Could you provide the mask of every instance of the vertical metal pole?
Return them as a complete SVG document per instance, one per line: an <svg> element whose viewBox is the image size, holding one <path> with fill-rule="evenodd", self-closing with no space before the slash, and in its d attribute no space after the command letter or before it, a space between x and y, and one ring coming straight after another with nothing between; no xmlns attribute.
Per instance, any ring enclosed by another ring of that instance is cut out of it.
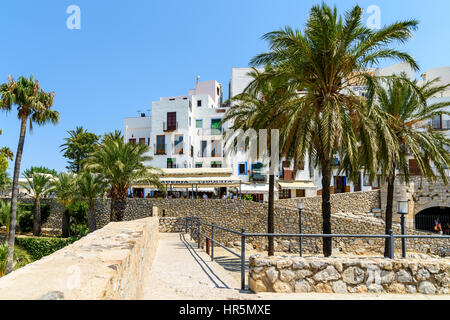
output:
<svg viewBox="0 0 450 320"><path fill-rule="evenodd" d="M406 258L406 238L403 237L401 241L402 243L402 258ZM404 214L401 214L401 234L404 235L405 235L405 219Z"/></svg>
<svg viewBox="0 0 450 320"><path fill-rule="evenodd" d="M390 237L389 240L389 246L390 250L389 254L389 258L392 259L394 258L394 241L393 232L391 228L388 233Z"/></svg>
<svg viewBox="0 0 450 320"><path fill-rule="evenodd" d="M197 238L198 242L198 249L200 249L200 232L201 232L200 228L201 228L200 224L200 220L199 217L197 221L198 235L198 240Z"/></svg>
<svg viewBox="0 0 450 320"><path fill-rule="evenodd" d="M214 222L212 222L211 233L211 261L214 261Z"/></svg>
<svg viewBox="0 0 450 320"><path fill-rule="evenodd" d="M302 234L302 211L303 210L299 209L299 234ZM299 239L299 245L300 257L302 257L302 236L300 236Z"/></svg>
<svg viewBox="0 0 450 320"><path fill-rule="evenodd" d="M245 290L245 230L246 229L242 228L241 233L241 290Z"/></svg>
<svg viewBox="0 0 450 320"><path fill-rule="evenodd" d="M190 239L192 242L193 230L193 220L191 217L189 220L190 235Z"/></svg>
<svg viewBox="0 0 450 320"><path fill-rule="evenodd" d="M185 217L185 233L189 232L188 231L188 217Z"/></svg>

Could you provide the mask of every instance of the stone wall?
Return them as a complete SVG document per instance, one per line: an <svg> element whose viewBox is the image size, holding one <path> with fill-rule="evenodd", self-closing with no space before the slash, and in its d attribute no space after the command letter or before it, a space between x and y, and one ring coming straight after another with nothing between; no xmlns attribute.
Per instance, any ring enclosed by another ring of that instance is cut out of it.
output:
<svg viewBox="0 0 450 320"><path fill-rule="evenodd" d="M297 292L339 293L397 293L448 294L450 279L450 262L443 259L418 260L414 259L391 259L325 258L309 258L276 256L272 257L263 257L259 255L249 257L249 287L254 293L265 292L280 292L284 293Z"/></svg>
<svg viewBox="0 0 450 320"><path fill-rule="evenodd" d="M84 299L88 300L109 299L140 299L145 272L151 267L156 251L158 243L158 228L159 224L157 216L128 222L117 222L111 223L68 246L52 254L7 275L0 279L0 299Z"/></svg>

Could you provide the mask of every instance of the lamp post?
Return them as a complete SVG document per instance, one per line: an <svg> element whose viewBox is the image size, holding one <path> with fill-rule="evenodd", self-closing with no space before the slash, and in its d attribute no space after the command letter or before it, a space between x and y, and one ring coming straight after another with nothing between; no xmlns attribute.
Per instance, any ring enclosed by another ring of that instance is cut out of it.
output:
<svg viewBox="0 0 450 320"><path fill-rule="evenodd" d="M409 204L408 200L399 200L398 203L398 212L401 216L401 234L405 236L405 214L408 214L409 208ZM402 237L402 258L406 258L406 238Z"/></svg>
<svg viewBox="0 0 450 320"><path fill-rule="evenodd" d="M302 212L303 206L302 202L298 202L297 208L298 206L299 222L299 234L302 234ZM299 245L300 257L302 257L302 236L300 236L299 239Z"/></svg>

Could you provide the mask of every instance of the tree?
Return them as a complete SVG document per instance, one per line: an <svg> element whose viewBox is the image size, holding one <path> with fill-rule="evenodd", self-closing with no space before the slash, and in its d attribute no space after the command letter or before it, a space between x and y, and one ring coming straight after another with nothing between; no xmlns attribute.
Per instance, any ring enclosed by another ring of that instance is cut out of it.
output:
<svg viewBox="0 0 450 320"><path fill-rule="evenodd" d="M53 182L54 191L56 191L57 197L61 203L63 207L62 228L62 237L69 237L69 229L70 217L67 211L67 207L75 196L76 192L76 178L75 174L71 173L61 173L56 176Z"/></svg>
<svg viewBox="0 0 450 320"><path fill-rule="evenodd" d="M95 199L103 196L108 186L108 185L102 174L93 174L92 172L85 170L77 177L77 193L79 197L87 202L89 207L88 212L88 221L89 231L92 232L96 230L97 228L95 213L94 209Z"/></svg>
<svg viewBox="0 0 450 320"><path fill-rule="evenodd" d="M251 65L264 65L271 62L274 71L267 74L267 78L277 77L298 90L299 95L294 104L279 108L278 116L287 119L280 131L280 148L283 153L290 154L292 158L302 161L308 155L310 165L320 168L322 176L322 228L324 234L331 234L331 218L330 189L332 174L332 164L335 157L346 154L352 167L357 168L359 160L359 149L364 148L364 144L358 145L358 130L364 130L367 138L374 140L361 108L361 99L350 90L353 84L367 81L367 68L376 65L381 59L392 59L406 62L417 71L418 66L412 57L406 53L390 47L395 40L402 43L410 38L418 23L414 20L398 22L373 31L365 26L362 17L363 11L359 6L355 6L342 17L338 16L336 8L332 9L325 4L312 6L304 32L287 27L282 30L267 33L262 37L269 42L270 51L255 56L251 61ZM323 238L323 252L326 257L332 254L332 238ZM372 165L377 162L374 157Z"/></svg>
<svg viewBox="0 0 450 320"><path fill-rule="evenodd" d="M370 84L369 104L372 110L376 111L383 120L378 122L378 125L385 126L390 130L390 142L386 143L386 135L378 135L377 145L380 146L376 157L380 160L380 168L382 175L387 181L387 198L385 216L385 229L386 235L392 228L394 185L397 171L405 182L409 182L410 174L408 161L412 156L416 161L422 175L431 180L436 180L439 176L432 170L434 166L446 185L448 181L445 170L450 164L450 155L447 149L450 144L450 139L446 138L444 134L433 129L428 123L435 117L444 114L450 114L443 108L450 106L450 102L444 102L428 103L429 99L446 90L450 85L436 86L437 79L420 84L416 81L412 82L403 74L398 77L378 80ZM389 239L385 240L385 257L390 257Z"/></svg>
<svg viewBox="0 0 450 320"><path fill-rule="evenodd" d="M60 146L64 152L64 157L69 158L67 169L75 173L79 173L82 167L82 163L91 153L95 151L99 137L93 133L87 131L82 127L78 127L74 130L66 131L69 133L69 137L65 139L65 143Z"/></svg>
<svg viewBox="0 0 450 320"><path fill-rule="evenodd" d="M109 196L111 199L111 210L110 221L122 221L127 203L127 193L132 183L140 183L157 187L162 188L158 175L159 170L150 166L147 166L143 163L153 158L145 155L149 153L149 147L145 145L141 144L132 145L123 141L123 137L116 139L104 139L103 143L99 145L99 149L91 155L91 157L87 160L85 169L90 170L94 173L102 174L109 186Z"/></svg>
<svg viewBox="0 0 450 320"><path fill-rule="evenodd" d="M18 193L18 183L20 172L20 168L28 120L30 123L30 130L32 130L32 124L44 125L50 122L54 124L58 123L59 119L59 113L51 109L54 99L54 92L46 92L39 87L39 82L32 77L28 78L22 76L16 81L10 75L8 82L0 85L0 92L1 96L0 103L0 109L9 112L14 104L17 106L17 115L20 121L20 133L15 162L12 185L11 214L10 228L8 239L8 251L6 273L12 272L13 263L15 234Z"/></svg>
<svg viewBox="0 0 450 320"><path fill-rule="evenodd" d="M24 172L24 176L27 181L26 183L19 183L22 187L26 189L34 199L33 214L33 235L38 237L41 233L41 211L40 200L54 190L54 186L52 185L53 175L46 173L47 172L52 171L48 169L32 167L32 168Z"/></svg>
<svg viewBox="0 0 450 320"><path fill-rule="evenodd" d="M265 73L253 69L249 74L253 79L242 93L230 99L234 103L223 118L222 122L231 121L234 124L230 127L235 130L241 129L244 131L251 129L257 130L262 129L279 129L283 124L284 119L275 116L281 105L288 105L296 95L296 91L291 87L287 86L284 82L277 78L266 78L265 74L273 71L270 65L265 66ZM268 233L274 233L274 189L275 179L274 172L270 172L269 177L269 191L267 225ZM268 236L268 256L274 255L274 240L272 236ZM239 148L239 144L230 144ZM234 135L229 137L234 140ZM231 142L227 140L227 145ZM269 147L271 142L269 139Z"/></svg>

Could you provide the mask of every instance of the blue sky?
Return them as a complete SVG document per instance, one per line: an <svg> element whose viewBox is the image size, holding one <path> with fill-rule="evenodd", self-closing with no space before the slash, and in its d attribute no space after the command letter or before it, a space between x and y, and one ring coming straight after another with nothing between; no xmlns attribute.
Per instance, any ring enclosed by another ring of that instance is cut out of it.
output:
<svg viewBox="0 0 450 320"><path fill-rule="evenodd" d="M3 1L0 5L0 27L2 31L0 57L0 82L6 82L9 73L15 77L32 75L37 78L44 90L56 92L54 108L60 112L60 122L57 126L35 127L32 134L27 133L21 171L33 165L44 165L62 172L67 164L60 151L60 146L67 135L66 131L81 126L92 132L100 134L117 129L122 130L124 117L137 116L137 110L151 109L151 102L162 96L186 94L195 84L195 76L200 75L202 80L215 79L224 85L226 97L232 67L244 67L254 55L266 50L266 43L260 39L263 34L288 25L302 29L311 6L322 1L292 0L232 0L222 1L200 0L183 1L179 0L156 1L140 0L121 1L91 0L23 0L19 1ZM450 4L448 0L410 1L352 1L337 0L324 2L337 6L341 13L356 3L365 9L374 4L381 8L381 24L412 18L420 20L419 28L413 39L401 48L413 55L419 63L422 70L449 65L450 40L448 34L450 27ZM4 130L0 140L0 146L7 145L16 153L20 123L13 112L6 114L2 112L0 116L0 128ZM73 4L81 8L81 30L70 30L66 27L67 7ZM391 64L385 61L381 66Z"/></svg>

